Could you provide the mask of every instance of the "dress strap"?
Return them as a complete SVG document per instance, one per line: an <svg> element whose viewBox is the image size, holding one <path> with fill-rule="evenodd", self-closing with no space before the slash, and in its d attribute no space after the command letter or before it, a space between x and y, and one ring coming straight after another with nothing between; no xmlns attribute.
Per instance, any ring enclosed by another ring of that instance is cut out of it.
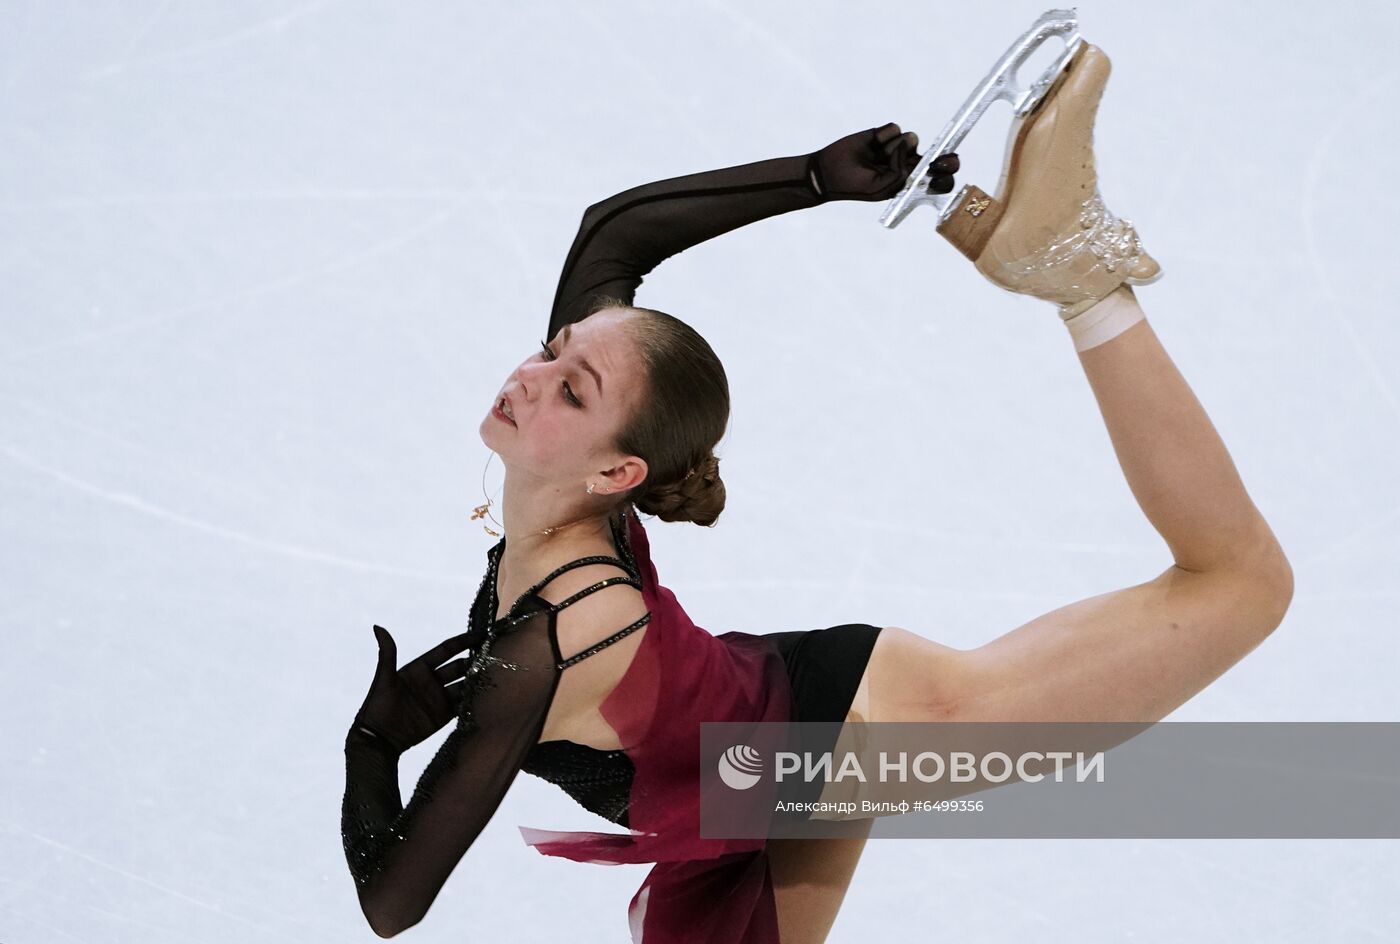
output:
<svg viewBox="0 0 1400 944"><path fill-rule="evenodd" d="M621 583L641 589L640 582L630 576L616 576L603 579L571 595L558 603L548 604L545 612L556 613L582 598L608 586Z"/></svg>
<svg viewBox="0 0 1400 944"><path fill-rule="evenodd" d="M560 566L528 589L522 596L529 596L537 593L555 578L568 570L581 566L602 563L614 565L627 572L630 580L637 580L633 575L633 569L627 566L625 562L615 557L607 555L591 555L570 562ZM578 599L578 595L569 598L569 602ZM640 589L639 580L636 585Z"/></svg>
<svg viewBox="0 0 1400 944"><path fill-rule="evenodd" d="M556 668L562 670L596 653L638 629L650 621L652 614L648 612L636 621L604 640L557 664Z"/></svg>
<svg viewBox="0 0 1400 944"><path fill-rule="evenodd" d="M622 522L612 522L614 542L622 556L600 555L589 555L561 565L520 595L505 616L487 626L484 631L488 634L510 631L515 627L543 613L554 614L581 598L613 584L623 583L644 591L642 579L631 547L625 517ZM608 564L622 569L628 575L606 578L555 604L551 604L539 596L539 592L555 578L571 569L592 564ZM483 580L483 588L487 594L487 621L497 605L495 580L500 558L505 543L503 538L488 554L490 566ZM645 624L650 617L649 612L645 617L589 650L565 661L559 667L570 665ZM523 613L515 614L515 610L523 603L531 598L543 605L542 609L532 608Z"/></svg>
<svg viewBox="0 0 1400 944"><path fill-rule="evenodd" d="M545 578L534 585L526 594L535 596L543 602L543 598L538 598L538 591L560 574L576 567L599 563L611 564L627 572L625 576L614 576L603 579L554 604L548 604L544 612L557 613L578 600L609 586L617 584L625 584L641 590L642 584L634 569L618 558L605 555L594 555L575 560L559 567ZM637 620L605 639L557 664L556 668L562 670L577 663L625 637L650 621L652 613L648 612Z"/></svg>

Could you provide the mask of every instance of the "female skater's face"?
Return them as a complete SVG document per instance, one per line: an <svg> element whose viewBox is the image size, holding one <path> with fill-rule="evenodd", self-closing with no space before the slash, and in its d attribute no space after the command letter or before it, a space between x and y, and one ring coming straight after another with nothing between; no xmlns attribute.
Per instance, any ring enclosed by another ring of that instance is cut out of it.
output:
<svg viewBox="0 0 1400 944"><path fill-rule="evenodd" d="M507 468L543 483L581 489L585 480L597 481L598 473L618 466L626 457L612 448L616 432L629 417L641 391L642 359L624 324L632 315L620 309L605 309L565 328L515 369L496 396L479 430L485 444L500 456ZM508 399L510 420L503 419L499 410L504 398Z"/></svg>

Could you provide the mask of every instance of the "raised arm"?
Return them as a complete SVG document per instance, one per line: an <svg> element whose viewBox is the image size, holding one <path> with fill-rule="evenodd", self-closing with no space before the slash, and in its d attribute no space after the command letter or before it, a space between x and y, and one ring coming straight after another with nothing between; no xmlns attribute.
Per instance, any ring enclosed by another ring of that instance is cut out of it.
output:
<svg viewBox="0 0 1400 944"><path fill-rule="evenodd" d="M848 135L812 154L783 157L648 183L622 192L588 208L566 260L553 303L548 332L551 339L562 326L586 318L599 296L612 296L630 305L643 278L665 259L701 242L759 220L835 200L878 201L894 196L921 157L916 153L917 137L891 124ZM952 189L951 174L936 180L941 193Z"/></svg>
<svg viewBox="0 0 1400 944"><path fill-rule="evenodd" d="M559 677L550 628L542 615L494 637L474 651L468 659L436 669L454 639L394 674L391 648L387 672L376 674L376 684L345 740L346 786L342 807L342 841L363 913L377 935L388 938L420 921L457 864L495 812L543 727ZM406 748L441 729L442 706L449 700L458 722L423 772L407 805L401 805L397 761ZM453 676L464 681L441 685ZM369 710L377 697L379 711Z"/></svg>

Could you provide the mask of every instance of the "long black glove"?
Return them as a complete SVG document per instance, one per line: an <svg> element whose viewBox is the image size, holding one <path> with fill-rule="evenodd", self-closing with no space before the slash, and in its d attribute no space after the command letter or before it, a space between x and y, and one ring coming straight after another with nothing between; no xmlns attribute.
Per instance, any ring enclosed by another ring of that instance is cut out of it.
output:
<svg viewBox="0 0 1400 944"><path fill-rule="evenodd" d="M376 626L380 657L372 686L345 740L346 783L341 820L342 842L362 910L375 932L386 937L420 921L454 868L493 815L542 730L560 676L548 613L541 613L500 633L482 634L468 658L444 661L463 648L469 634L451 637L395 672L395 648L389 634ZM457 722L421 775L406 807L401 801L397 765L403 751L429 737L455 716Z"/></svg>
<svg viewBox="0 0 1400 944"><path fill-rule="evenodd" d="M894 196L918 162L917 137L892 123L845 136L813 153L773 159L643 184L588 207L567 257L552 306L548 334L551 339L564 325L586 317L604 295L631 304L644 276L669 257L689 247L758 220L835 200L879 201ZM950 192L957 167L956 155L948 154L936 162L933 188L939 192Z"/></svg>

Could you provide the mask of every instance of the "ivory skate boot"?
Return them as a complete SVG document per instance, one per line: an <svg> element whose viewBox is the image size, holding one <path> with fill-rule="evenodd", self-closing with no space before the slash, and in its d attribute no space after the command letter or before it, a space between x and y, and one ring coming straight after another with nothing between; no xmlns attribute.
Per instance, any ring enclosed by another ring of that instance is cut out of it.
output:
<svg viewBox="0 0 1400 944"><path fill-rule="evenodd" d="M1110 60L1100 48L1081 42L1038 104L1013 123L1001 180L994 198L971 184L962 189L937 229L992 282L1008 290L1056 302L1066 322L1125 284L1146 285L1161 276L1161 266L1144 250L1131 221L1118 218L1106 208L1098 190L1092 143L1096 112L1110 72Z"/></svg>

